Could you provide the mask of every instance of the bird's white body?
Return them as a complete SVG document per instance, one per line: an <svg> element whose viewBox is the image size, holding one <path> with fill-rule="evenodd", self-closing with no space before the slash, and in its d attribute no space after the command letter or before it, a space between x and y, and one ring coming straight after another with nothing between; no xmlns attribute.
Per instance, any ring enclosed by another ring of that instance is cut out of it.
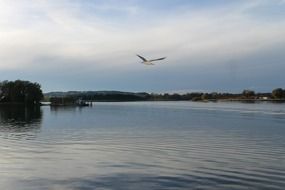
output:
<svg viewBox="0 0 285 190"><path fill-rule="evenodd" d="M152 62L148 61L144 61L140 63L143 63L141 64L150 65L154 65Z"/></svg>
<svg viewBox="0 0 285 190"><path fill-rule="evenodd" d="M143 60L142 63L142 64L149 65L155 65L151 62L162 60L166 58L166 57L156 59L148 60L145 58L139 55L137 55L139 58Z"/></svg>

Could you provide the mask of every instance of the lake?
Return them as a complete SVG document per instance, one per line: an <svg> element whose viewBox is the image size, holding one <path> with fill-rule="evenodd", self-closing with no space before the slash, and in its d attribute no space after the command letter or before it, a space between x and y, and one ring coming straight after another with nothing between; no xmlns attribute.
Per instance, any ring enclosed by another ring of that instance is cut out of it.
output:
<svg viewBox="0 0 285 190"><path fill-rule="evenodd" d="M69 190L114 189L119 190L148 189L223 189L254 189L258 190L267 189L284 189L285 185L285 104L263 103L240 103L230 102L210 103L188 102L131 102L109 103L99 102L90 107L61 107L53 108L46 106L39 108L9 107L5 106L0 108L0 187L4 190Z"/></svg>

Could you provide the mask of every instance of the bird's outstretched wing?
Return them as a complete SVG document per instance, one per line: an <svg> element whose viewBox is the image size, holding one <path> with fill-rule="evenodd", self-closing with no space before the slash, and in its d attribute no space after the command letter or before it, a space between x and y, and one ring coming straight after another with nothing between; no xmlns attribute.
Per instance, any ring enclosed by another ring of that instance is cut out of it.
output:
<svg viewBox="0 0 285 190"><path fill-rule="evenodd" d="M150 62L155 61L163 60L167 57L163 57L161 58L149 60Z"/></svg>
<svg viewBox="0 0 285 190"><path fill-rule="evenodd" d="M143 60L145 63L147 60L145 58L137 54L137 56Z"/></svg>

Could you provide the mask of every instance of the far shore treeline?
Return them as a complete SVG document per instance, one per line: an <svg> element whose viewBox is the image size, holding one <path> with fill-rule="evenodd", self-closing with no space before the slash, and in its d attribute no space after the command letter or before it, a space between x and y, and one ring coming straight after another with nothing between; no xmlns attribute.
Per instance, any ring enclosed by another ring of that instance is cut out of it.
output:
<svg viewBox="0 0 285 190"><path fill-rule="evenodd" d="M285 89L279 88L272 90L272 92L261 93L257 93L252 90L244 90L240 93L225 93L213 92L209 93L203 92L194 92L181 94L175 93L170 94L168 93L161 93L132 92L110 91L79 91L57 92L51 92L43 94L41 87L39 83L27 81L19 80L13 81L4 81L0 82L0 104L14 104L37 105L42 101L47 101L60 99L64 98L75 101L79 100L88 101L181 101L185 100L190 101L215 101L219 100L232 101L276 101L285 102Z"/></svg>
<svg viewBox="0 0 285 190"><path fill-rule="evenodd" d="M130 92L112 91L79 91L57 92L51 92L45 94L46 99L55 98L64 98L62 97L68 98L84 100L89 101L181 101L185 100L198 101L212 101L219 100L242 101L252 100L255 101L285 101L285 89L277 88L271 92L265 93L256 93L251 90L245 90L240 93L220 93L214 92L210 93L196 92L180 94L176 93L171 94L165 93L161 94L141 92L137 93Z"/></svg>

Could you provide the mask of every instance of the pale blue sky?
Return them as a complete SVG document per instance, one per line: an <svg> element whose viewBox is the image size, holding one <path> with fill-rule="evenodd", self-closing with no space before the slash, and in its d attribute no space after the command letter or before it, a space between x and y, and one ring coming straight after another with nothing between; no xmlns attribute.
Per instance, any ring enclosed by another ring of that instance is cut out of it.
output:
<svg viewBox="0 0 285 190"><path fill-rule="evenodd" d="M38 82L42 85L44 91L91 90L111 90L156 92L219 91L239 92L245 89L252 89L258 91L270 91L274 88L279 87L285 88L285 78L283 73L285 68L285 0L279 0L142 0L11 0L0 0L0 80L13 80L20 79ZM166 60L159 62L154 66L146 66L141 64L135 54L140 54L148 58L167 56Z"/></svg>

